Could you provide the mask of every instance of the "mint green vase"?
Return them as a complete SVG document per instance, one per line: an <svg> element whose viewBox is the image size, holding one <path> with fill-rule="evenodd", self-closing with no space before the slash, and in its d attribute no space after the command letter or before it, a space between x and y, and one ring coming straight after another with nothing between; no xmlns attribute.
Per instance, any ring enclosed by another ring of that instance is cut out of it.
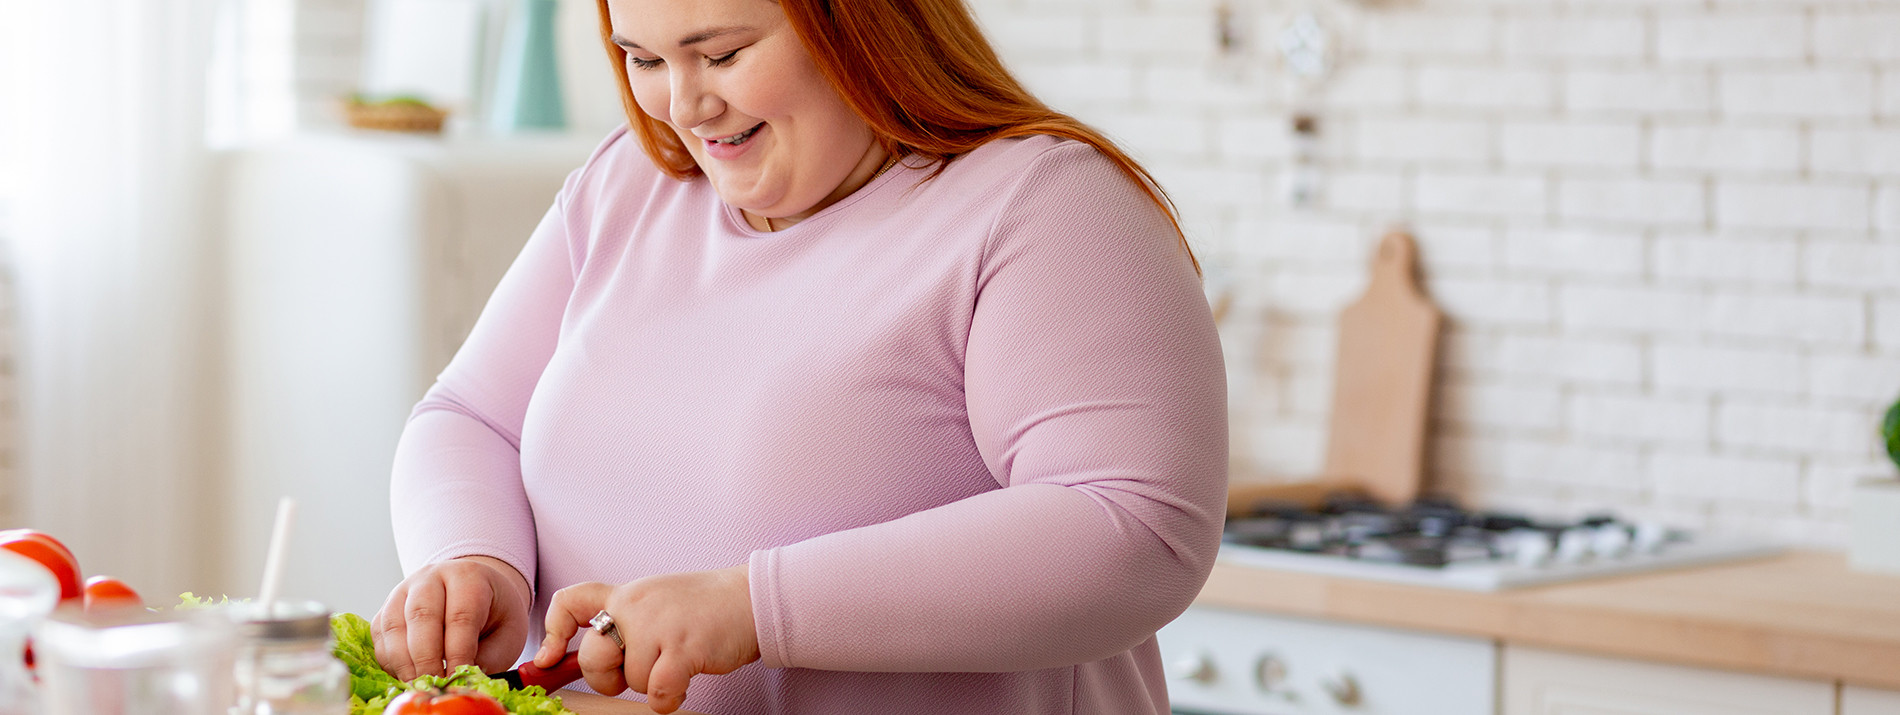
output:
<svg viewBox="0 0 1900 715"><path fill-rule="evenodd" d="M499 62L491 125L498 132L561 130L567 127L555 50L556 0L518 0L505 35Z"/></svg>

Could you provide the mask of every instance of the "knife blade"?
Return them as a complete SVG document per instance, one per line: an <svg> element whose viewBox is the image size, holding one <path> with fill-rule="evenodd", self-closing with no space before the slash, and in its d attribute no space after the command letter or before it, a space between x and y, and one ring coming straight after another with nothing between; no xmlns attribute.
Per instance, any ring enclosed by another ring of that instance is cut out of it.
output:
<svg viewBox="0 0 1900 715"><path fill-rule="evenodd" d="M539 685L550 693L581 678L582 674L578 658L578 651L569 651L554 665L544 670L530 661L515 669L489 675L489 677L506 681L512 689L520 689L530 685Z"/></svg>

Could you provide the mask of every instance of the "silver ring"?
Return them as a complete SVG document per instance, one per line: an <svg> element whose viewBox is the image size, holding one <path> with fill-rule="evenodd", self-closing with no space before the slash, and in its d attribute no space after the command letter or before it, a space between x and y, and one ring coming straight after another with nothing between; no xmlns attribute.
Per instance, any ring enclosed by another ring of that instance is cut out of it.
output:
<svg viewBox="0 0 1900 715"><path fill-rule="evenodd" d="M619 649L624 651L625 645L621 636L617 631L616 623L606 610L602 610L590 620L590 624L596 632L611 639Z"/></svg>

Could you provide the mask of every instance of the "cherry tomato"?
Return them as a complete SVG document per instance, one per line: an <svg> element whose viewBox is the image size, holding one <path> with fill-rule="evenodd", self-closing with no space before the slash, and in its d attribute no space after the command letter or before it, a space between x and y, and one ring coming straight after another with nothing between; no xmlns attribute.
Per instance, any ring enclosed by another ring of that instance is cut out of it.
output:
<svg viewBox="0 0 1900 715"><path fill-rule="evenodd" d="M384 711L384 715L508 715L507 710L496 700L482 693L452 688L445 692L422 690L409 691L391 701Z"/></svg>
<svg viewBox="0 0 1900 715"><path fill-rule="evenodd" d="M48 534L28 529L0 530L0 547L10 550L33 559L43 565L54 575L60 586L62 601L81 598L83 593L78 562L69 549Z"/></svg>
<svg viewBox="0 0 1900 715"><path fill-rule="evenodd" d="M117 579L101 575L96 575L86 580L83 591L83 608L88 613L92 613L121 608L142 608L144 604L140 596L125 583Z"/></svg>

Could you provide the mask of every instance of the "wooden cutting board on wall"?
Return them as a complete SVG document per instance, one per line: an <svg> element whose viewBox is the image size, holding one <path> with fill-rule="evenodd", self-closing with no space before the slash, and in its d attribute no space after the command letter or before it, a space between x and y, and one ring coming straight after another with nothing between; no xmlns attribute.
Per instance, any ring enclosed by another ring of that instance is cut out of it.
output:
<svg viewBox="0 0 1900 715"><path fill-rule="evenodd" d="M1423 459L1436 347L1443 316L1421 290L1417 278L1417 248L1411 235L1396 231L1386 235L1375 250L1366 293L1343 310L1339 319L1334 391L1323 482L1356 486L1385 503L1402 504L1416 499L1423 485Z"/></svg>

